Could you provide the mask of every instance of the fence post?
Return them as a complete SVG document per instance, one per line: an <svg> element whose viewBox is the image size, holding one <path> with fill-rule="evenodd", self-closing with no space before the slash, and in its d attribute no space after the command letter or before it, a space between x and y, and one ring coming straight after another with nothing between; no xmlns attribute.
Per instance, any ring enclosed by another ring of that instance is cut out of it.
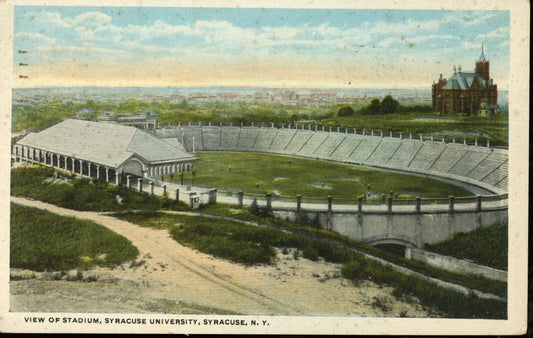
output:
<svg viewBox="0 0 533 338"><path fill-rule="evenodd" d="M244 195L243 191L239 191L238 194L238 204L241 209L243 206L243 195Z"/></svg>
<svg viewBox="0 0 533 338"><path fill-rule="evenodd" d="M392 197L388 197L388 212L391 213L392 213Z"/></svg>
<svg viewBox="0 0 533 338"><path fill-rule="evenodd" d="M179 201L180 189L178 189L180 188L176 189L175 193L175 197L176 201Z"/></svg>
<svg viewBox="0 0 533 338"><path fill-rule="evenodd" d="M297 201L297 205L296 209L297 213L300 213L301 211L301 196L299 193L297 196L296 194Z"/></svg>
<svg viewBox="0 0 533 338"><path fill-rule="evenodd" d="M210 189L209 192L209 204L216 204L217 200L217 189Z"/></svg>
<svg viewBox="0 0 533 338"><path fill-rule="evenodd" d="M454 212L454 203L455 197L453 196L449 196L449 212L452 213Z"/></svg>
<svg viewBox="0 0 533 338"><path fill-rule="evenodd" d="M150 194L153 195L154 195L154 183L152 180L150 183L149 181L150 189Z"/></svg>
<svg viewBox="0 0 533 338"><path fill-rule="evenodd" d="M163 193L166 193L166 185L163 185Z"/></svg>
<svg viewBox="0 0 533 338"><path fill-rule="evenodd" d="M358 206L358 213L361 214L362 212L362 201L363 197L361 196L359 196L357 200Z"/></svg>
<svg viewBox="0 0 533 338"><path fill-rule="evenodd" d="M420 196L416 196L416 212L419 213L421 212L421 198Z"/></svg>
<svg viewBox="0 0 533 338"><path fill-rule="evenodd" d="M482 200L481 201L481 196L477 195L479 196L476 196L476 212L480 212L482 208L481 204Z"/></svg>
<svg viewBox="0 0 533 338"><path fill-rule="evenodd" d="M332 212L332 197L330 196L327 197L328 203L328 212Z"/></svg>
<svg viewBox="0 0 533 338"><path fill-rule="evenodd" d="M271 195L272 194L268 193L266 195L267 208L271 209L272 205L271 207Z"/></svg>

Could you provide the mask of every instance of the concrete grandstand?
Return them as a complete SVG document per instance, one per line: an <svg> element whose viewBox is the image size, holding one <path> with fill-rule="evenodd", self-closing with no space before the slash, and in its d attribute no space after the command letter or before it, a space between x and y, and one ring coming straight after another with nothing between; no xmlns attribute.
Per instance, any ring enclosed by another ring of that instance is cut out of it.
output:
<svg viewBox="0 0 533 338"><path fill-rule="evenodd" d="M507 192L508 170L508 150L478 145L468 145L461 143L447 143L442 140L431 140L384 136L380 133L367 132L364 136L363 131L345 130L334 131L315 129L275 128L271 127L197 126L179 126L167 129L155 130L158 137L174 137L180 140L188 151L245 151L264 152L323 159L423 174L455 180L478 186L493 193L502 194Z"/></svg>

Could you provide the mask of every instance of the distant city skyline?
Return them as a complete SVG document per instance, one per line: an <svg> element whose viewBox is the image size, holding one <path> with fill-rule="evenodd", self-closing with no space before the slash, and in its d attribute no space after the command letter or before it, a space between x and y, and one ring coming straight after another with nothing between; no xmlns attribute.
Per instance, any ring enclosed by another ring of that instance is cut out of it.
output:
<svg viewBox="0 0 533 338"><path fill-rule="evenodd" d="M310 9L103 7L73 7L15 6L13 54L14 59L14 87L73 86L185 86L235 86L333 88L386 88L429 87L442 73L445 78L453 74L453 66L460 66L464 71L473 70L475 61L481 53L481 44L491 65L491 76L500 88L507 89L509 80L509 11Z"/></svg>

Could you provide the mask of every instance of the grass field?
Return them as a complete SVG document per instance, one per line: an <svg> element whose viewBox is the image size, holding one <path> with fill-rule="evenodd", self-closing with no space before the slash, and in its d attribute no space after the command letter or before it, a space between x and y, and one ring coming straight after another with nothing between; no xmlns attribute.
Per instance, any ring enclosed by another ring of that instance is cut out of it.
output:
<svg viewBox="0 0 533 338"><path fill-rule="evenodd" d="M496 268L497 269L507 270L508 256L508 227L504 225L495 225L487 228L480 228L468 233L457 233L451 238L442 242L433 244L426 244L425 248L430 251L445 255L456 257L460 259L469 259L476 263Z"/></svg>
<svg viewBox="0 0 533 338"><path fill-rule="evenodd" d="M384 194L389 197L392 190L396 198L414 198L418 195L422 197L430 198L454 196L473 196L470 192L459 186L432 179L412 175L376 170L314 159L306 159L269 154L230 152L206 152L198 154L200 158L195 165L195 184L215 187L222 189L242 190L247 193L264 195L269 192L275 196L294 197L299 193L304 198L317 198L324 199L328 196L338 199L354 199L368 192L378 200ZM184 177L185 183L191 183L193 174L187 173ZM174 175L172 180L180 181L180 176Z"/></svg>
<svg viewBox="0 0 533 338"><path fill-rule="evenodd" d="M95 265L110 266L116 265L133 258L138 254L137 248L127 239L100 225L90 221L81 220L71 217L60 216L52 213L34 208L11 204L10 253L10 267L44 271L54 271L78 268L89 268Z"/></svg>

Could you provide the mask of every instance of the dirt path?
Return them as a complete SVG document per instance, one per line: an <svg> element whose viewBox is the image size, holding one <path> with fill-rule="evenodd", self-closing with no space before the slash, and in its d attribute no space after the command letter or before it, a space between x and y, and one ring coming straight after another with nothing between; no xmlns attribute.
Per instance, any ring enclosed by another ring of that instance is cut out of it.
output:
<svg viewBox="0 0 533 338"><path fill-rule="evenodd" d="M11 310L51 311L116 312L174 312L197 313L222 312L252 314L281 315L286 314L344 314L401 316L428 316L427 312L413 298L402 302L391 295L392 289L366 282L356 285L340 276L340 264L334 264L323 261L313 262L303 258L294 259L291 251L285 255L279 250L276 265L248 267L215 258L179 244L171 238L168 231L143 227L96 212L83 212L62 208L42 202L12 196L12 202L47 210L62 215L91 220L105 226L130 240L140 251L134 265L130 261L114 269L96 268L90 272L98 275L98 281L93 283L31 280L11 281Z"/></svg>

